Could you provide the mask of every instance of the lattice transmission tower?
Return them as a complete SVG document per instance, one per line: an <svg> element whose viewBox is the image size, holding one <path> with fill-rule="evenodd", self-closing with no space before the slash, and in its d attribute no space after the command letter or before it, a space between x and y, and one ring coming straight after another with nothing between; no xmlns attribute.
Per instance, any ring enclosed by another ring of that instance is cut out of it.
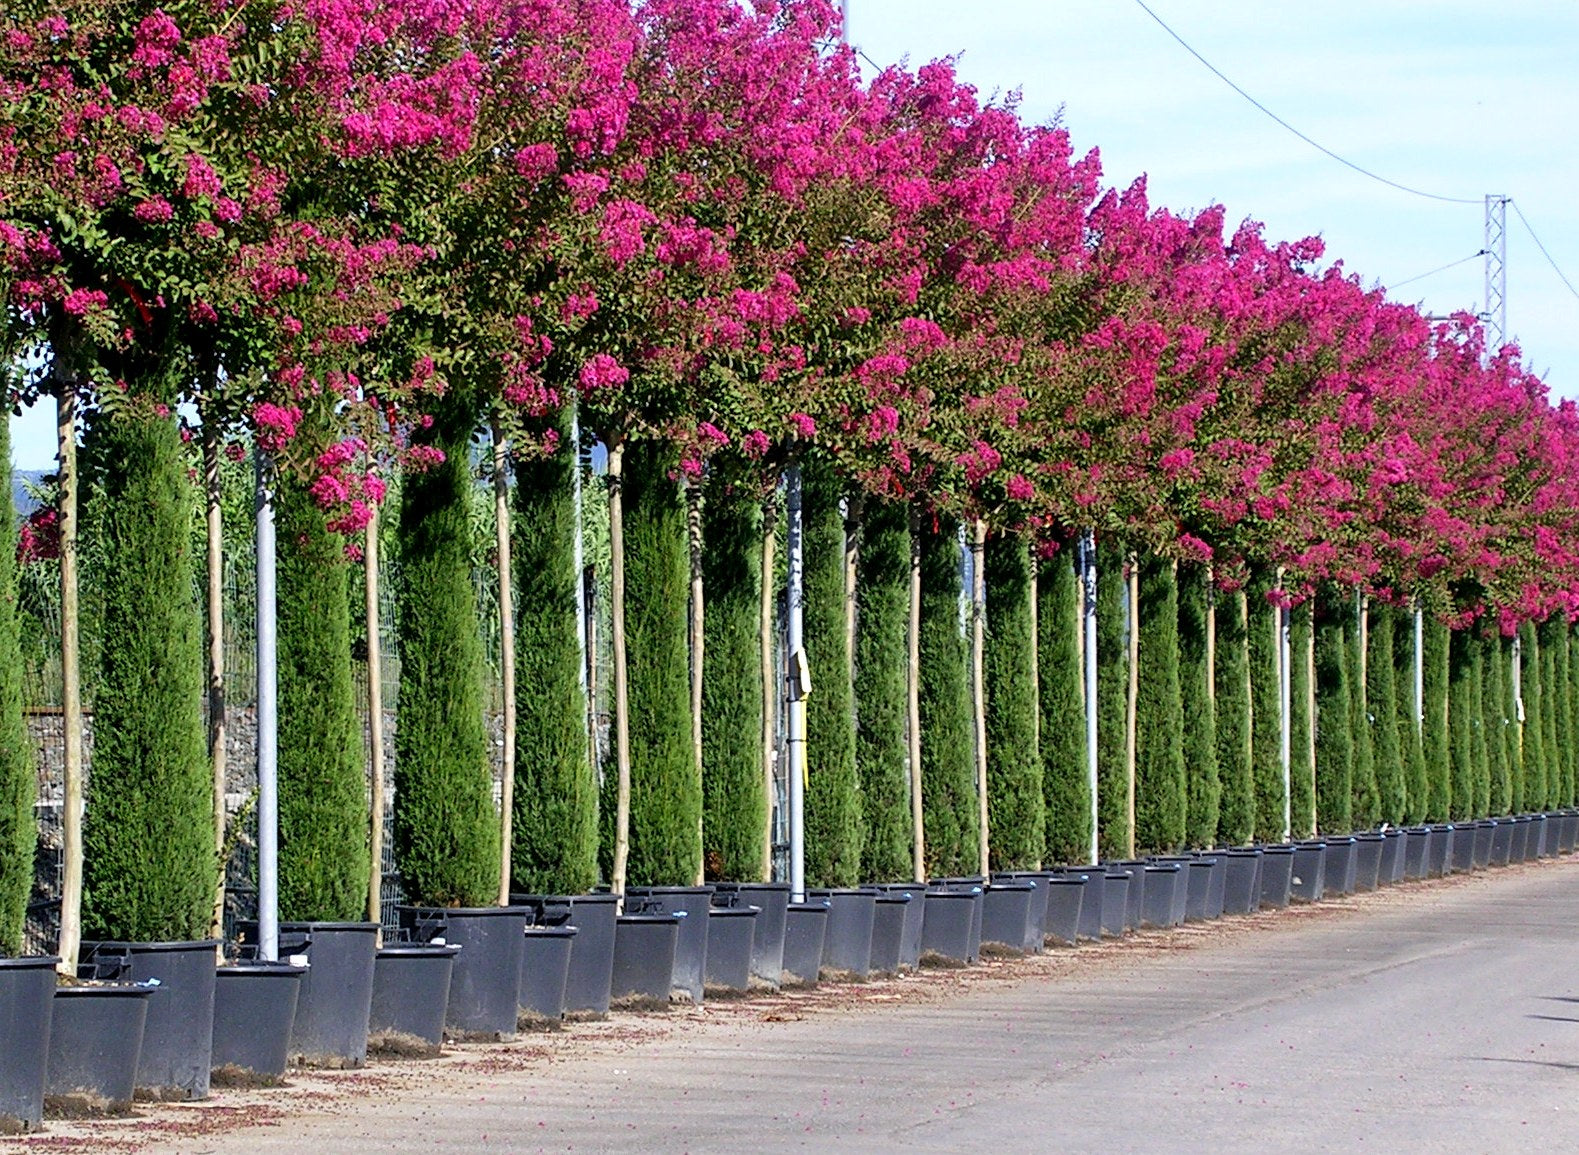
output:
<svg viewBox="0 0 1579 1155"><path fill-rule="evenodd" d="M1497 194L1487 194L1485 198L1484 235L1484 302L1482 318L1487 330L1487 353L1492 355L1509 340L1507 321L1506 246L1506 208L1510 198Z"/></svg>

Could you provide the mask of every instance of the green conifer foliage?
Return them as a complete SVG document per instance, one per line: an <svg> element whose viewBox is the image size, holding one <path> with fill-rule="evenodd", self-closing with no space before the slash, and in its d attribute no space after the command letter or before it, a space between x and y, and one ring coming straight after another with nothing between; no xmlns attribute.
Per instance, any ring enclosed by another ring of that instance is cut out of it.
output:
<svg viewBox="0 0 1579 1155"><path fill-rule="evenodd" d="M1255 570L1247 590L1247 629L1252 700L1252 769L1255 791L1254 838L1264 842L1279 842L1283 836L1285 794L1281 758L1281 715L1278 672L1279 624L1278 614L1266 595L1274 588L1272 575L1266 570Z"/></svg>
<svg viewBox="0 0 1579 1155"><path fill-rule="evenodd" d="M1574 637L1574 627L1570 626L1565 635L1565 644L1568 650L1568 693L1571 745L1566 751L1567 755L1563 769L1563 780L1560 802L1561 806L1573 806L1579 799L1579 654L1575 654Z"/></svg>
<svg viewBox="0 0 1579 1155"><path fill-rule="evenodd" d="M1187 789L1183 743L1183 713L1179 670L1178 591L1172 561L1147 553L1140 562L1140 639L1137 715L1136 842L1139 850L1171 852L1183 844L1185 838Z"/></svg>
<svg viewBox="0 0 1579 1155"><path fill-rule="evenodd" d="M400 668L394 784L394 851L409 901L428 906L475 906L489 904L497 899L500 832L493 802L490 751L484 716L484 663L472 569L467 497L473 482L469 454L473 412L457 400L443 407L427 436L446 454L443 463L404 478L400 516L402 579L399 584Z"/></svg>
<svg viewBox="0 0 1579 1155"><path fill-rule="evenodd" d="M1372 677L1370 667L1375 648L1370 638L1385 626L1385 621L1376 614L1378 606L1369 604L1363 608L1367 616L1362 630L1362 604L1352 591L1346 589L1340 594L1345 604L1345 628L1350 645L1349 668L1351 739L1351 762L1352 822L1362 828L1374 827L1380 816L1380 794L1375 757L1375 719L1387 703L1371 698Z"/></svg>
<svg viewBox="0 0 1579 1155"><path fill-rule="evenodd" d="M1560 745L1561 726L1560 720L1566 695L1566 679L1559 682L1557 675L1557 657L1559 632L1551 618L1537 629L1540 640L1540 675L1542 704L1542 745L1544 757L1544 793L1531 801L1531 810L1551 809L1560 791L1562 752Z"/></svg>
<svg viewBox="0 0 1579 1155"><path fill-rule="evenodd" d="M941 514L934 520L924 515L921 536L920 711L925 837L929 877L977 873L979 809L975 788L970 697L966 645L961 629L961 579L957 521Z"/></svg>
<svg viewBox="0 0 1579 1155"><path fill-rule="evenodd" d="M1370 652L1367 664L1367 698L1372 718L1372 757L1377 806L1374 812L1356 813L1356 826L1363 829L1385 822L1397 826L1405 820L1407 794L1403 751L1399 723L1399 689L1394 647L1399 614L1395 607L1380 601L1371 603L1369 637Z"/></svg>
<svg viewBox="0 0 1579 1155"><path fill-rule="evenodd" d="M102 417L96 430L102 473L103 531L101 679L96 697L95 740L84 827L84 938L177 942L207 937L217 881L213 826L212 781L201 711L204 680L201 619L195 597L192 533L193 496L175 419L130 412Z"/></svg>
<svg viewBox="0 0 1579 1155"><path fill-rule="evenodd" d="M1222 592L1217 598L1216 693L1216 733L1221 795L1218 842L1228 846L1247 844L1254 836L1255 797L1251 755L1251 699L1246 622L1248 599L1243 591Z"/></svg>
<svg viewBox="0 0 1579 1155"><path fill-rule="evenodd" d="M1539 806L1545 795L1545 760L1542 715L1543 699L1539 675L1540 648L1537 630L1533 623L1526 622L1519 627L1521 687L1524 714L1521 736L1520 754L1514 773L1513 808L1516 814Z"/></svg>
<svg viewBox="0 0 1579 1155"><path fill-rule="evenodd" d="M865 881L907 881L913 872L907 755L907 651L910 540L906 505L868 498L864 504L861 546L858 561L855 691L857 776L860 783L865 829L862 863Z"/></svg>
<svg viewBox="0 0 1579 1155"><path fill-rule="evenodd" d="M326 530L323 516L300 479L286 475L277 486L277 661L279 822L279 910L282 918L298 921L357 921L366 908L368 876L368 819L361 719L357 709L351 667L348 565L343 538Z"/></svg>
<svg viewBox="0 0 1579 1155"><path fill-rule="evenodd" d="M1310 837L1316 830L1316 810L1312 740L1312 727L1315 722L1311 709L1312 686L1310 657L1314 639L1311 601L1307 600L1291 610L1291 684L1290 811L1292 836L1299 838Z"/></svg>
<svg viewBox="0 0 1579 1155"><path fill-rule="evenodd" d="M1423 726L1417 710L1414 673L1415 651L1414 612L1398 612L1395 619L1394 645L1397 698L1397 716L1406 781L1406 822L1417 823L1425 820L1429 805L1430 789L1423 749Z"/></svg>
<svg viewBox="0 0 1579 1155"><path fill-rule="evenodd" d="M990 857L993 870L1036 869L1042 862L1046 821L1041 761L1037 741L1037 678L1031 558L1025 540L1015 535L990 536L983 552L986 605L984 671L990 826Z"/></svg>
<svg viewBox="0 0 1579 1155"><path fill-rule="evenodd" d="M1128 676L1126 590L1122 547L1115 541L1098 550L1097 609L1098 819L1099 851L1104 859L1127 858L1130 847L1126 753L1126 728Z"/></svg>
<svg viewBox="0 0 1579 1155"><path fill-rule="evenodd" d="M689 550L683 494L670 474L673 464L660 445L635 441L625 449L623 482L626 583L625 620L627 637L631 788L628 882L632 885L689 885L695 882L701 863L702 790L695 769L690 698L688 621L689 589Z"/></svg>
<svg viewBox="0 0 1579 1155"><path fill-rule="evenodd" d="M16 956L22 954L25 914L33 880L37 832L34 814L36 786L33 744L23 716L23 672L17 615L17 519L10 485L0 497L0 956ZM0 414L0 462L11 463L9 414Z"/></svg>
<svg viewBox="0 0 1579 1155"><path fill-rule="evenodd" d="M1352 751L1353 731L1350 715L1354 700L1349 688L1351 659L1354 653L1342 598L1323 599L1316 627L1317 747L1317 817L1319 830L1325 833L1345 833L1353 827Z"/></svg>
<svg viewBox="0 0 1579 1155"><path fill-rule="evenodd" d="M1218 827L1221 789L1218 765L1215 706L1213 702L1213 672L1207 648L1209 577L1206 567L1181 564L1178 572L1180 681L1183 715L1186 776L1186 845L1205 848L1215 844Z"/></svg>
<svg viewBox="0 0 1579 1155"><path fill-rule="evenodd" d="M1448 742L1451 782L1449 817L1457 822L1473 817L1475 799L1474 744L1475 727L1472 711L1474 707L1474 641L1468 630L1452 631L1449 642L1449 709Z"/></svg>
<svg viewBox="0 0 1579 1155"><path fill-rule="evenodd" d="M839 508L843 485L830 460L822 456L809 456L803 464L804 586L805 642L813 690L807 701L806 871L812 885L843 887L858 883L865 822L856 770L852 676L846 639L844 547L844 517Z"/></svg>
<svg viewBox="0 0 1579 1155"><path fill-rule="evenodd" d="M1432 615L1427 615L1424 625L1424 712L1422 746L1428 785L1426 820L1433 822L1446 822L1451 814L1453 788L1451 758L1448 740L1449 674L1449 630Z"/></svg>
<svg viewBox="0 0 1579 1155"><path fill-rule="evenodd" d="M590 757L578 611L581 576L576 567L575 471L579 468L568 412L559 423L560 443L555 453L516 461L511 545L515 583L516 663L516 725L511 864L513 889L526 893L579 894L598 882L598 789Z"/></svg>
<svg viewBox="0 0 1579 1155"><path fill-rule="evenodd" d="M1485 814L1491 816L1507 814L1511 798L1510 753L1514 753L1511 742L1508 676L1510 649L1508 640L1494 635L1487 642L1483 662L1483 677L1482 714L1487 746L1488 774L1488 796Z"/></svg>
<svg viewBox="0 0 1579 1155"><path fill-rule="evenodd" d="M1552 653L1551 699L1555 740L1552 750L1554 755L1546 807L1553 809L1569 806L1572 798L1571 784L1573 773L1574 729L1568 622L1563 614L1558 613L1548 620L1549 639L1547 643Z"/></svg>
<svg viewBox="0 0 1579 1155"><path fill-rule="evenodd" d="M1488 729L1485 717L1485 683L1488 668L1494 664L1495 638L1484 636L1478 629L1473 636L1472 657L1473 661L1470 718L1474 731L1472 762L1474 786L1474 800L1469 817L1482 818L1490 813L1490 786L1491 772ZM1500 733L1496 738L1500 744Z"/></svg>
<svg viewBox="0 0 1579 1155"><path fill-rule="evenodd" d="M1045 857L1048 861L1079 864L1088 860L1091 835L1091 800L1087 758L1083 671L1080 640L1082 596L1071 550L1065 549L1041 560L1038 571L1038 630L1040 705L1041 715L1039 742L1047 823Z"/></svg>

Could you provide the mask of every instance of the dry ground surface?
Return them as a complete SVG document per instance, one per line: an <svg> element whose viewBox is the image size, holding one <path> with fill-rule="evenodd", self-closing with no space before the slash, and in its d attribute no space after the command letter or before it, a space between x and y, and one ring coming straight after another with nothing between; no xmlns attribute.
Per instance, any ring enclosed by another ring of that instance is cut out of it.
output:
<svg viewBox="0 0 1579 1155"><path fill-rule="evenodd" d="M205 1104L140 1105L134 1119L92 1123L49 1122L46 1132L10 1141L26 1155L76 1155L530 1151L1104 1151L1255 1150L1293 1142L1305 1150L1579 1151L1579 859L1571 858L1394 887L1370 894L980 966L582 1023L508 1044L452 1046L438 1060L377 1062L358 1072L293 1072L282 1089L217 1091Z"/></svg>

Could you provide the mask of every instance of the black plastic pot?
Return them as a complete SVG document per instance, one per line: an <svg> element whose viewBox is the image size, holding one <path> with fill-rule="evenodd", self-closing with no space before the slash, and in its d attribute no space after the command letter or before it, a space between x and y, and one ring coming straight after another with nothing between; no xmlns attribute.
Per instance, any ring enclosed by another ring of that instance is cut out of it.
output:
<svg viewBox="0 0 1579 1155"><path fill-rule="evenodd" d="M1120 937L1130 929L1128 915L1130 890L1134 879L1138 872L1123 868L1108 869L1103 876L1103 893L1100 919L1102 934L1108 937Z"/></svg>
<svg viewBox="0 0 1579 1155"><path fill-rule="evenodd" d="M982 943L991 945L993 952L1021 954L1032 948L1027 941L1033 900L1039 894L1035 880L991 882L985 889L982 902ZM1035 939L1039 947L1041 937L1039 927Z"/></svg>
<svg viewBox="0 0 1579 1155"><path fill-rule="evenodd" d="M1512 857L1512 840L1515 825L1510 817L1503 816L1494 820L1490 865L1496 867L1504 867L1510 864Z"/></svg>
<svg viewBox="0 0 1579 1155"><path fill-rule="evenodd" d="M778 988L782 966L785 933L786 911L791 892L790 883L717 883L713 900L716 905L727 899L726 905L757 906L760 911L754 923L751 966L751 976L756 983L771 989Z"/></svg>
<svg viewBox="0 0 1579 1155"><path fill-rule="evenodd" d="M31 1131L40 1125L42 1112L58 958L43 956L0 959L0 1134L12 1130Z"/></svg>
<svg viewBox="0 0 1579 1155"><path fill-rule="evenodd" d="M567 1015L607 1015L609 1008L616 932L617 898L611 893L566 896L562 901L569 906L569 914L562 924L578 930L572 946L566 984L565 1007Z"/></svg>
<svg viewBox="0 0 1579 1155"><path fill-rule="evenodd" d="M1263 847L1260 874L1260 905L1264 908L1280 909L1288 906L1290 901L1294 861L1294 846L1284 844Z"/></svg>
<svg viewBox="0 0 1579 1155"><path fill-rule="evenodd" d="M1248 914L1258 909L1260 902L1260 875L1262 852L1256 848L1230 849L1225 852L1224 913L1232 915Z"/></svg>
<svg viewBox="0 0 1579 1155"><path fill-rule="evenodd" d="M542 1023L558 1023L565 1014L565 994L573 945L578 933L576 928L561 924L557 926L527 926L524 931L519 970L517 999L521 1016Z"/></svg>
<svg viewBox="0 0 1579 1155"><path fill-rule="evenodd" d="M1047 894L1046 911L1043 924L1044 943L1064 947L1075 947L1081 935L1081 927L1084 920L1084 905L1088 897L1095 894L1097 905L1097 934L1100 935L1100 890L1093 891L1090 876L1082 874L1067 874L1049 877L1044 884Z"/></svg>
<svg viewBox="0 0 1579 1155"><path fill-rule="evenodd" d="M1100 941L1103 931L1103 908L1107 869L1101 866L1063 867L1060 872L1063 878L1083 879L1077 938L1089 941Z"/></svg>
<svg viewBox="0 0 1579 1155"><path fill-rule="evenodd" d="M222 1081L238 1080L271 1083L282 1078L288 1065L290 1036L295 1017L302 979L308 967L284 962L254 961L216 968L211 1064Z"/></svg>
<svg viewBox="0 0 1579 1155"><path fill-rule="evenodd" d="M1486 869L1490 864L1492 844L1495 830L1495 823L1489 820L1481 820L1472 824L1468 838L1471 844L1471 851L1474 869Z"/></svg>
<svg viewBox="0 0 1579 1155"><path fill-rule="evenodd" d="M1404 830L1404 861L1403 878L1408 881L1414 881L1422 879L1426 876L1430 835L1430 829L1426 827L1412 827Z"/></svg>
<svg viewBox="0 0 1579 1155"><path fill-rule="evenodd" d="M1530 857L1535 858L1541 858L1549 856L1553 851L1548 848L1548 833L1552 828L1552 823L1544 812L1532 816L1531 850Z"/></svg>
<svg viewBox="0 0 1579 1155"><path fill-rule="evenodd" d="M1573 853L1579 840L1579 811L1570 810L1563 812L1560 829L1559 844L1559 852L1565 855Z"/></svg>
<svg viewBox="0 0 1579 1155"><path fill-rule="evenodd" d="M1320 901L1324 897L1327 853L1326 842L1300 842L1293 847L1293 866L1290 879L1290 902L1311 903Z"/></svg>
<svg viewBox="0 0 1579 1155"><path fill-rule="evenodd" d="M687 996L694 1004L702 1004L705 994L706 956L708 936L708 916L713 890L712 886L652 886L627 888L626 910L635 912L685 913L687 917L679 924L672 981L673 993Z"/></svg>
<svg viewBox="0 0 1579 1155"><path fill-rule="evenodd" d="M899 973L909 908L923 900L909 891L879 891L876 898L870 956L870 973L879 976L890 976Z"/></svg>
<svg viewBox="0 0 1579 1155"><path fill-rule="evenodd" d="M365 1062L373 981L374 961L379 925L371 922L292 922L280 924L279 955L284 960L303 955L310 967L302 979L290 1045L291 1061L297 1065L336 1068L359 1067ZM257 923L242 924L243 943L257 944Z"/></svg>
<svg viewBox="0 0 1579 1155"><path fill-rule="evenodd" d="M49 1031L45 1107L53 1113L123 1115L130 1112L151 998L158 989L152 982L57 987L54 991ZM208 961L212 971L213 954Z"/></svg>
<svg viewBox="0 0 1579 1155"><path fill-rule="evenodd" d="M1356 836L1352 855L1354 880L1352 890L1356 892L1369 892L1378 889L1384 848L1387 841L1384 835L1377 833L1364 833Z"/></svg>
<svg viewBox="0 0 1579 1155"><path fill-rule="evenodd" d="M979 958L982 933L982 923L984 906L983 899L986 882L981 876L967 876L956 878L936 879L929 885L929 891L948 890L965 892L974 894L976 900L973 907L973 917L970 946L970 958L973 963Z"/></svg>
<svg viewBox="0 0 1579 1155"><path fill-rule="evenodd" d="M919 965L925 912L926 884L917 882L875 883L872 888L882 894L907 895L911 897L904 909L904 924L899 945L898 966L900 970L913 970ZM874 968L876 947L875 942L876 929L874 923Z"/></svg>
<svg viewBox="0 0 1579 1155"><path fill-rule="evenodd" d="M1426 872L1428 877L1435 878L1443 877L1450 871L1453 858L1454 828L1451 824L1434 824L1430 828L1426 851Z"/></svg>
<svg viewBox="0 0 1579 1155"><path fill-rule="evenodd" d="M611 982L611 1005L639 1009L662 1009L668 1007L675 986L674 971L680 926L689 919L687 912L651 912L619 915L617 923Z"/></svg>
<svg viewBox="0 0 1579 1155"><path fill-rule="evenodd" d="M517 1031L520 980L527 910L520 907L480 907L444 908L403 906L398 909L401 931L409 941L423 943L438 940L463 947L454 960L445 1020L446 1033L456 1038L495 1041L513 1039Z"/></svg>
<svg viewBox="0 0 1579 1155"><path fill-rule="evenodd" d="M136 1073L136 1089L155 1098L169 1100L198 1100L208 1097L214 1020L216 939L185 942L83 942L79 955L79 974L91 973L93 978L122 982L142 982L152 979L160 984L149 998L144 1036Z"/></svg>
<svg viewBox="0 0 1579 1155"><path fill-rule="evenodd" d="M1181 868L1176 864L1150 864L1141 868L1145 878L1141 926L1163 929L1173 926L1174 899L1180 882Z"/></svg>
<svg viewBox="0 0 1579 1155"><path fill-rule="evenodd" d="M946 964L964 965L977 961L979 946L975 925L981 902L981 888L959 889L933 887L927 894L922 938L923 958Z"/></svg>
<svg viewBox="0 0 1579 1155"><path fill-rule="evenodd" d="M753 906L714 907L710 908L707 918L708 939L706 957L705 985L709 989L737 993L749 990L751 982L751 964L755 923L761 909Z"/></svg>
<svg viewBox="0 0 1579 1155"><path fill-rule="evenodd" d="M1144 860L1119 861L1116 865L1131 872L1131 876L1126 896L1125 926L1127 931L1135 931L1141 927L1145 908L1145 890L1148 879L1145 874L1145 868L1147 864Z"/></svg>
<svg viewBox="0 0 1579 1155"><path fill-rule="evenodd" d="M1220 916L1225 893L1222 884L1226 875L1226 861L1224 857L1213 855L1202 855L1190 861L1185 870L1184 887L1186 894L1185 922L1205 921ZM1213 913L1213 893L1215 887L1216 909Z"/></svg>
<svg viewBox="0 0 1579 1155"><path fill-rule="evenodd" d="M808 899L830 901L830 910L825 933L822 964L822 978L864 980L869 977L873 926L877 891L857 888L815 889L808 892Z"/></svg>
<svg viewBox="0 0 1579 1155"><path fill-rule="evenodd" d="M1323 882L1324 897L1349 895L1354 892L1357 876L1357 839L1351 835L1331 836L1323 839L1327 848Z"/></svg>
<svg viewBox="0 0 1579 1155"><path fill-rule="evenodd" d="M1407 837L1403 830L1396 828L1388 828L1382 832L1384 841L1379 871L1379 885L1391 885L1403 880L1406 861Z"/></svg>
<svg viewBox="0 0 1579 1155"><path fill-rule="evenodd" d="M830 904L825 901L808 901L788 904L786 912L786 928L782 961L781 986L814 987L819 981Z"/></svg>
<svg viewBox="0 0 1579 1155"><path fill-rule="evenodd" d="M1150 858L1151 863L1161 865L1175 865L1180 869L1173 888L1173 901L1167 926L1179 926L1186 920L1188 905L1188 879L1190 864L1196 860L1192 856L1180 855L1155 855Z"/></svg>
<svg viewBox="0 0 1579 1155"><path fill-rule="evenodd" d="M1057 875L1051 871L1013 871L993 874L993 883L1030 883L1035 888L1026 907L1026 925L1023 937L1023 949L1030 954L1043 950L1049 895L1048 881ZM984 938L987 913L984 909Z"/></svg>
<svg viewBox="0 0 1579 1155"><path fill-rule="evenodd" d="M1474 852L1476 824L1460 823L1455 824L1448 861L1451 870L1456 873L1469 873L1475 869Z"/></svg>
<svg viewBox="0 0 1579 1155"><path fill-rule="evenodd" d="M406 1058L432 1057L438 1055L441 1046L455 958L462 948L457 944L396 944L376 951L369 1019L369 1048L380 1054Z"/></svg>
<svg viewBox="0 0 1579 1155"><path fill-rule="evenodd" d="M1529 815L1519 815L1514 817L1513 849L1512 862L1523 863L1529 861L1531 857L1531 843L1532 821Z"/></svg>

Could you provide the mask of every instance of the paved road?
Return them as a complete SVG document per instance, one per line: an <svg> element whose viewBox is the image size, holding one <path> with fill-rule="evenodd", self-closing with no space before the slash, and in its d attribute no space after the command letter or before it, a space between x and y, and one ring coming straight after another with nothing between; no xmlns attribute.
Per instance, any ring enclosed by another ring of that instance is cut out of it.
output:
<svg viewBox="0 0 1579 1155"><path fill-rule="evenodd" d="M180 1144L180 1151L226 1153L435 1151L981 1151L1140 1152L1358 1149L1384 1151L1579 1151L1579 862L1565 860L1388 894L1353 907L1297 913L1257 931L1197 936L1187 950L1155 947L1116 960L1119 965L970 988L937 1000L768 1023L727 1016L629 1046L599 1046L495 1073L433 1073L409 1084L398 1101L340 1102L280 1123Z"/></svg>

